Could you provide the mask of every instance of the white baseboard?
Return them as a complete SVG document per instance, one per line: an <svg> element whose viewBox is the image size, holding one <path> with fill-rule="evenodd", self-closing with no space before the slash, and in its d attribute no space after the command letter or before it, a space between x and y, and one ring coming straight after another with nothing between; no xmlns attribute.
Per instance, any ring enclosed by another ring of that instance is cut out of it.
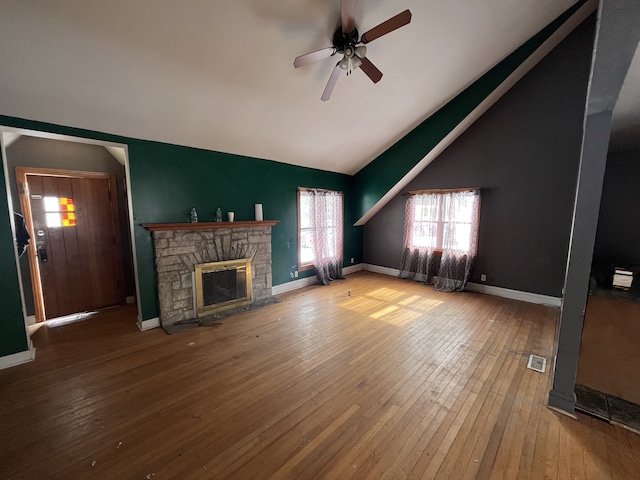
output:
<svg viewBox="0 0 640 480"><path fill-rule="evenodd" d="M160 327L160 321L158 317L153 318L142 321L138 320L137 325L139 329L139 330L144 331Z"/></svg>
<svg viewBox="0 0 640 480"><path fill-rule="evenodd" d="M295 290L308 286L318 284L317 276L312 276L277 285L272 287L272 295L276 295ZM343 268L343 274L348 275L364 269L363 264L357 264L356 265L352 265Z"/></svg>
<svg viewBox="0 0 640 480"><path fill-rule="evenodd" d="M31 345L29 350L28 350L5 356L0 357L0 369L8 368L32 361L35 359L36 349Z"/></svg>
<svg viewBox="0 0 640 480"><path fill-rule="evenodd" d="M127 296L126 299L126 304L133 304L135 301L135 296Z"/></svg>
<svg viewBox="0 0 640 480"><path fill-rule="evenodd" d="M36 324L36 320L35 315L30 315L26 317L27 325L29 326L34 325Z"/></svg>
<svg viewBox="0 0 640 480"><path fill-rule="evenodd" d="M373 272L387 275L392 276L399 276L400 270L387 267L380 266L371 264L363 264L363 269L369 271Z"/></svg>
<svg viewBox="0 0 640 480"><path fill-rule="evenodd" d="M562 299L561 298L528 292L513 290L505 288L479 284L468 282L466 288L466 290L473 292L487 294L526 302L530 303L546 305L557 307L561 306Z"/></svg>
<svg viewBox="0 0 640 480"><path fill-rule="evenodd" d="M363 264L359 264L351 265L343 268L343 273L344 275L348 275L364 269Z"/></svg>
<svg viewBox="0 0 640 480"><path fill-rule="evenodd" d="M533 293L514 290L500 287L478 284L469 282L466 287L467 291L492 295L526 302L530 303L547 305L556 307L560 307L562 300L561 298ZM397 277L400 272L398 269L368 264L362 264L364 270Z"/></svg>
<svg viewBox="0 0 640 480"><path fill-rule="evenodd" d="M313 285L318 283L316 276L309 277L303 278L282 284L273 286L272 289L272 295L276 295L295 290L308 286Z"/></svg>

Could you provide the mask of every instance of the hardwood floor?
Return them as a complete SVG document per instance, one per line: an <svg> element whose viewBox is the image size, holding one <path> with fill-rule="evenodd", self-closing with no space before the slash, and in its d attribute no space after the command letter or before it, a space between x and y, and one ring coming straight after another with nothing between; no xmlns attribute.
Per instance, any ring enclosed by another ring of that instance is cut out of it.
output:
<svg viewBox="0 0 640 480"><path fill-rule="evenodd" d="M525 368L530 352L552 359L557 309L472 293L442 294L419 284L361 271L329 286L314 286L279 296L281 302L225 319L218 326L201 327L170 336L159 329L139 333L132 308L111 310L87 321L51 328L43 327L33 335L38 357L34 362L0 372L0 479L58 478L63 479L251 479L274 478L327 479L512 479L640 479L640 435L579 414L578 421L545 408L551 377Z"/></svg>

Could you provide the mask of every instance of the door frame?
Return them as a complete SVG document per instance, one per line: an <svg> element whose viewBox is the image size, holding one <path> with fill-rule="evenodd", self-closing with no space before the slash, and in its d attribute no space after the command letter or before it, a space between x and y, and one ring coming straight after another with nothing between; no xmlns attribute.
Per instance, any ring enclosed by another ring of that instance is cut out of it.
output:
<svg viewBox="0 0 640 480"><path fill-rule="evenodd" d="M131 192L131 184L130 165L127 144L106 141L17 127L13 127L0 124L0 151L2 155L2 161L8 210L14 241L16 237L16 228L13 217L14 208L11 191L12 186L7 168L7 148L13 140L22 135L64 141L102 146L108 150L124 166L126 186L126 196L133 268L135 292L135 299L138 311L137 325L140 330L145 330L154 326L144 327L142 323L142 313L140 293L139 273L137 261L136 241L133 214L133 204ZM17 249L14 249L14 259L16 266L22 305L24 327L26 336L30 338L25 299L24 288ZM35 358L35 349L29 339L30 360Z"/></svg>
<svg viewBox="0 0 640 480"><path fill-rule="evenodd" d="M29 242L28 253L36 319L37 323L47 320L42 285L40 267L37 256L36 237L33 225L33 220L31 208L31 199L27 179L27 175L38 176L45 176L65 178L96 179L108 180L109 190L115 194L117 185L115 175L111 173L69 170L46 168L15 166L17 187L24 219L29 234L33 240ZM117 205L117 196L110 196L111 223L114 227L116 236L117 251L120 255L119 272L119 277L123 275L124 263L122 257L122 249L120 245L120 228L119 213L114 204L114 198ZM117 279L123 285L122 278Z"/></svg>

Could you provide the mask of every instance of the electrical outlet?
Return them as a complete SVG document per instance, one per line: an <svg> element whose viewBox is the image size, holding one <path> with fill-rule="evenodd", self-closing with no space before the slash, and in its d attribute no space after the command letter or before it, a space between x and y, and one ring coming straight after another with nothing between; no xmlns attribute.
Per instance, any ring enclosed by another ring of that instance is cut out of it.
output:
<svg viewBox="0 0 640 480"><path fill-rule="evenodd" d="M354 259L352 256L350 260L352 265L353 263L354 265Z"/></svg>
<svg viewBox="0 0 640 480"><path fill-rule="evenodd" d="M481 281L484 281L482 282L486 281L487 278L485 274L481 274Z"/></svg>
<svg viewBox="0 0 640 480"><path fill-rule="evenodd" d="M298 270L294 271L294 278L298 278L298 271L296 271Z"/></svg>

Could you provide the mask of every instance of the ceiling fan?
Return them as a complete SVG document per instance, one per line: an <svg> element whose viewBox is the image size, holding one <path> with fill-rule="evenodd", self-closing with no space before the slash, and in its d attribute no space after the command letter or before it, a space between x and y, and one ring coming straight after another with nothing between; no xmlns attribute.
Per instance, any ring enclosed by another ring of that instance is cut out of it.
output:
<svg viewBox="0 0 640 480"><path fill-rule="evenodd" d="M337 53L343 54L343 58L337 63L332 72L321 98L324 102L329 99L343 69L349 75L359 67L375 84L382 78L383 74L366 56L366 44L401 27L410 23L412 15L408 9L392 17L366 32L360 37L355 25L354 15L356 0L341 0L341 24L333 35L333 46L298 56L294 61L294 67L298 68L331 56Z"/></svg>

